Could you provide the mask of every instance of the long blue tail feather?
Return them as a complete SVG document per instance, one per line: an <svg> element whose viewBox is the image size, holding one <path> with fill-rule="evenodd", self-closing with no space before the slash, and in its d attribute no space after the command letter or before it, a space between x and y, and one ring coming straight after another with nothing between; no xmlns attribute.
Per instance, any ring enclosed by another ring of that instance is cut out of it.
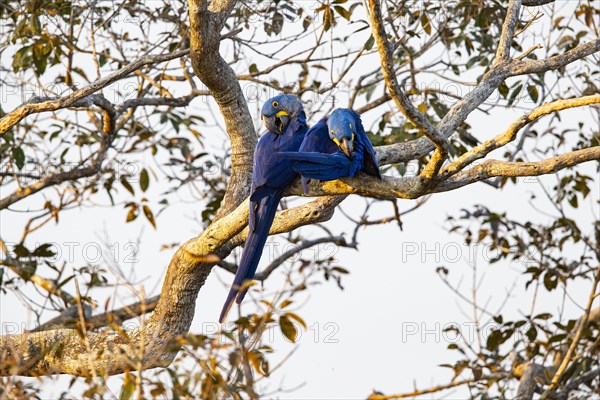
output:
<svg viewBox="0 0 600 400"><path fill-rule="evenodd" d="M256 214L250 220L248 235L241 258L233 283L222 310L219 320L222 323L225 319L235 299L239 305L248 291L247 287L240 291L244 282L253 278L257 269L269 231L274 219L283 191L279 190L257 201L259 203L251 201L250 206L250 212Z"/></svg>

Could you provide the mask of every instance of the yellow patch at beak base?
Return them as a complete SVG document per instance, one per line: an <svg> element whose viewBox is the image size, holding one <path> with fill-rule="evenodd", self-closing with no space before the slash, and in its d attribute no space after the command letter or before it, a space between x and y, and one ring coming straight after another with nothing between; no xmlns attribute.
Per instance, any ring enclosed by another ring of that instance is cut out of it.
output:
<svg viewBox="0 0 600 400"><path fill-rule="evenodd" d="M289 117L289 114L287 112L282 110L283 111L280 111L276 113L276 117L287 116Z"/></svg>

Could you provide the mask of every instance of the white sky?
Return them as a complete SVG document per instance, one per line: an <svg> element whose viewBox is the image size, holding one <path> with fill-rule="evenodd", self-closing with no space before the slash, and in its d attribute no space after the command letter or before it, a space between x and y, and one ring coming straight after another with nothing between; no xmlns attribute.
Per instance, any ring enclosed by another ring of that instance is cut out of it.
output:
<svg viewBox="0 0 600 400"><path fill-rule="evenodd" d="M532 194L542 197L537 179L522 179L500 192L484 184L475 184L450 193L436 194L421 208L403 218L404 229L401 233L395 223L370 227L359 234L359 251L341 248L335 255L340 265L352 271L343 281L346 290L340 292L332 281L312 288L298 312L310 327L295 346L283 341L279 332L275 330L273 347L277 350L272 366L292 348L298 347L285 366L269 379L269 392L278 388L296 390L279 394L279 398L364 398L374 389L387 393L412 391L414 384L420 388L449 381L453 372L437 365L455 361L453 352L445 349L454 337L441 331L451 323L459 324L465 335L472 331L472 310L444 285L435 272L436 266L443 265L450 269L449 279L456 283L462 280L461 293L471 297L472 272L467 261L478 262L479 300L491 310L497 309L523 268L521 262L487 264L487 250L465 245L460 235L449 235L444 227L446 215L458 215L460 209L483 203L495 211L508 211L511 217L545 222L550 218L534 210L528 202ZM139 285L143 284L148 296L158 293L173 250L160 251L161 244L183 242L201 231L198 215L202 212L197 203L181 202L169 208L157 218L158 230L154 230L146 223L123 224L125 213L122 208L88 207L61 213L59 225L49 225L31 236L31 242L56 242L61 250L63 260L74 266L80 266L95 255L105 236L120 249L117 259L121 267L131 267ZM196 314L191 333L210 332L214 327L233 275L216 268L199 293ZM32 326L34 319L13 294L0 295L0 321L3 333ZM489 116L478 113L468 119L480 141L499 132L523 111L499 109ZM502 311L506 318L517 318L530 312L533 285L526 291L521 277ZM28 217L26 213L1 211L0 234L5 241L17 240ZM569 286L569 297L565 301L565 319L580 317L582 305L590 290L588 282ZM596 188L580 208L572 213L588 232L591 228L586 222L598 217L600 189ZM562 291L554 291L550 296L541 290L535 312L557 312L563 301ZM333 231L350 237L352 228L339 211L327 224ZM596 124L589 110L571 110L562 114L565 127L584 118ZM70 377L61 377L45 385L44 394L49 398L65 389ZM221 149L226 138L217 128L206 128L210 148ZM355 196L343 202L344 212L362 212L364 200ZM382 203L371 209L371 219L392 215L390 203ZM43 196L39 194L10 208L17 211L39 206ZM286 266L266 282L269 294L281 286ZM367 57L349 77L354 77L375 67L376 58ZM1 97L3 110L11 110L20 103L19 95ZM167 187L154 179L146 196L152 200ZM196 99L187 112L206 116L206 108L201 99ZM138 262L128 264L132 246L139 236L141 241L137 255ZM96 291L100 305L113 292L110 288ZM108 380L116 397L122 381L118 377ZM374 111L363 116L367 126L381 115ZM400 200L400 211L414 206L414 201ZM537 205L547 212L552 212L549 202L540 200ZM588 175L597 176L594 168L588 165L580 169ZM308 237L321 237L320 231L308 229ZM553 186L556 177L542 178L543 183ZM268 265L270 252L266 251L260 266ZM276 254L286 241L271 237L270 242L280 243ZM249 298L242 307L247 311L254 306ZM11 61L3 58L0 65L9 68ZM120 289L119 293L127 303L126 291ZM345 105L345 96L340 92L340 104ZM73 249L74 259L69 258L69 249ZM9 192L0 188L2 198ZM322 50L327 56L331 48ZM453 398L464 392L456 391Z"/></svg>

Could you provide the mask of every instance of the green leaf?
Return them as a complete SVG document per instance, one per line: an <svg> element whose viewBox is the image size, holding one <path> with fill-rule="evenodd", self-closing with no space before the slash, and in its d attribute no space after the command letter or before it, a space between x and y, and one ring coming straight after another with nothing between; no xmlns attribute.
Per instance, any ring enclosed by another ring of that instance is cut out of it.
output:
<svg viewBox="0 0 600 400"><path fill-rule="evenodd" d="M508 102L508 106L512 106L512 105L516 99L520 92L522 88L522 86L520 83L513 91Z"/></svg>
<svg viewBox="0 0 600 400"><path fill-rule="evenodd" d="M287 312L286 314L285 312L285 317L292 319L299 323L304 329L307 329L307 326L305 322L301 317L296 314L292 312Z"/></svg>
<svg viewBox="0 0 600 400"><path fill-rule="evenodd" d="M119 399L122 400L129 400L132 396L134 392L135 388L135 381L133 380L127 380L126 378L126 381L123 386L121 392Z"/></svg>
<svg viewBox="0 0 600 400"><path fill-rule="evenodd" d="M504 82L500 85L499 85L498 89L501 95L506 99L509 93L509 89L507 85Z"/></svg>
<svg viewBox="0 0 600 400"><path fill-rule="evenodd" d="M138 215L137 210L137 206L130 208L126 218L126 222L130 222L136 219Z"/></svg>
<svg viewBox="0 0 600 400"><path fill-rule="evenodd" d="M282 332L285 337L290 340L290 341L295 342L297 336L297 332L296 328L289 318L285 316L281 316L279 320L279 325Z"/></svg>
<svg viewBox="0 0 600 400"><path fill-rule="evenodd" d="M474 65L481 60L481 56L479 55L477 55L468 60L466 64L466 68L469 69Z"/></svg>
<svg viewBox="0 0 600 400"><path fill-rule="evenodd" d="M574 208L578 208L578 199L576 195L573 195L568 198L568 200L569 204Z"/></svg>
<svg viewBox="0 0 600 400"><path fill-rule="evenodd" d="M155 220L153 214L151 210L147 205L143 205L143 211L146 218L151 224L156 230L156 225Z"/></svg>
<svg viewBox="0 0 600 400"><path fill-rule="evenodd" d="M342 267L336 266L332 268L332 270L337 272L341 274L349 274L349 271Z"/></svg>
<svg viewBox="0 0 600 400"><path fill-rule="evenodd" d="M303 27L304 31L306 31L312 22L312 19L308 16L303 19Z"/></svg>
<svg viewBox="0 0 600 400"><path fill-rule="evenodd" d="M16 256L21 257L27 257L31 255L30 251L21 243L20 243L16 245L15 246L13 250Z"/></svg>
<svg viewBox="0 0 600 400"><path fill-rule="evenodd" d="M14 149L13 147L12 155L16 165L19 170L23 168L25 163L25 156L23 151L21 147L15 147Z"/></svg>
<svg viewBox="0 0 600 400"><path fill-rule="evenodd" d="M533 342L537 337L537 330L534 324L531 324L530 328L527 330L526 335L529 340Z"/></svg>
<svg viewBox="0 0 600 400"><path fill-rule="evenodd" d="M420 17L421 24L423 28L427 34L431 34L432 30L431 27L431 23L426 13L425 12L421 12L421 19Z"/></svg>
<svg viewBox="0 0 600 400"><path fill-rule="evenodd" d="M32 46L25 46L18 50L13 58L12 66L14 71L16 72L27 67L31 63L32 57L31 50Z"/></svg>
<svg viewBox="0 0 600 400"><path fill-rule="evenodd" d="M56 254L51 250L52 244L48 243L39 246L33 251L32 255L38 257L52 257Z"/></svg>
<svg viewBox="0 0 600 400"><path fill-rule="evenodd" d="M334 8L339 15L340 15L347 20L350 21L351 17L351 15L349 11L338 5L335 5Z"/></svg>
<svg viewBox="0 0 600 400"><path fill-rule="evenodd" d="M544 277L543 281L544 285L548 291L551 291L557 287L558 283L558 276L554 273L551 271L547 271Z"/></svg>
<svg viewBox="0 0 600 400"><path fill-rule="evenodd" d="M495 350L501 344L502 334L500 330L493 330L490 334L487 339L486 344L487 349L491 350Z"/></svg>
<svg viewBox="0 0 600 400"><path fill-rule="evenodd" d="M128 191L133 195L135 194L134 189L131 185L127 180L125 176L121 176L120 181L121 183L125 188Z"/></svg>
<svg viewBox="0 0 600 400"><path fill-rule="evenodd" d="M277 12L273 15L272 19L271 24L272 31L276 34L279 34L282 30L284 19L282 14L278 12Z"/></svg>
<svg viewBox="0 0 600 400"><path fill-rule="evenodd" d="M367 50L371 50L375 42L374 39L375 38L371 35L365 44L365 49Z"/></svg>
<svg viewBox="0 0 600 400"><path fill-rule="evenodd" d="M254 74L252 73L257 73L258 71L257 65L254 63L250 65L249 69L249 73Z"/></svg>
<svg viewBox="0 0 600 400"><path fill-rule="evenodd" d="M536 104L539 98L539 93L537 87L532 85L529 85L527 88L528 93L531 99L532 99Z"/></svg>
<svg viewBox="0 0 600 400"><path fill-rule="evenodd" d="M324 23L324 30L327 31L331 28L334 22L334 16L332 11L330 7L326 6L324 10L324 15L323 19Z"/></svg>
<svg viewBox="0 0 600 400"><path fill-rule="evenodd" d="M33 34L38 35L41 31L41 26L40 22L39 17L38 15L32 14L30 17L30 28Z"/></svg>
<svg viewBox="0 0 600 400"><path fill-rule="evenodd" d="M140 176L140 187L143 192L144 192L148 189L149 185L149 176L148 172L145 168L141 171Z"/></svg>
<svg viewBox="0 0 600 400"><path fill-rule="evenodd" d="M293 301L289 299L285 299L287 300L282 301L280 305L279 304L279 308L283 309L284 308L291 304L292 304Z"/></svg>

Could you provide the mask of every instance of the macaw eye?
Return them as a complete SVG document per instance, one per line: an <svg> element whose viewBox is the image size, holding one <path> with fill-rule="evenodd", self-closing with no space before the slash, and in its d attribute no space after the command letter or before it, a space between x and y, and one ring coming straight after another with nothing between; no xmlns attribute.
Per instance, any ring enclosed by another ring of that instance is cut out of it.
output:
<svg viewBox="0 0 600 400"><path fill-rule="evenodd" d="M273 107L276 108L278 107L279 103L277 101L273 101L272 104Z"/></svg>
<svg viewBox="0 0 600 400"><path fill-rule="evenodd" d="M350 122L349 126L351 130L352 128L352 124Z"/></svg>
<svg viewBox="0 0 600 400"><path fill-rule="evenodd" d="M333 129L332 130L331 128L330 133L334 134L335 133Z"/></svg>

